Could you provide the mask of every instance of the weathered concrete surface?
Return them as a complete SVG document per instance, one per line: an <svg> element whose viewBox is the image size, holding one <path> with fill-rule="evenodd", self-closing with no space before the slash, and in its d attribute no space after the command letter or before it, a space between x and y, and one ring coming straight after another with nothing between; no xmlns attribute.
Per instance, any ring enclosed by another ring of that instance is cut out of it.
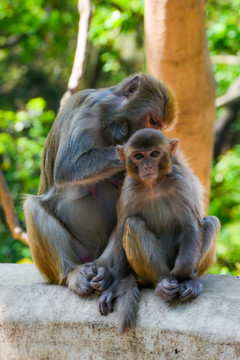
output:
<svg viewBox="0 0 240 360"><path fill-rule="evenodd" d="M106 317L102 317L98 312L97 297L93 296L85 299L79 297L64 287L50 285L46 285L34 265L0 264L0 360L7 360L59 360L87 359L92 360L125 359L136 360L171 359L230 360L240 359L240 314L239 310L240 292L240 278L227 276L209 275L202 278L203 288L203 294L198 298L186 304L182 304L177 301L170 305L158 298L151 289L142 291L137 325L135 329L119 337L117 330L117 314L113 313Z"/></svg>

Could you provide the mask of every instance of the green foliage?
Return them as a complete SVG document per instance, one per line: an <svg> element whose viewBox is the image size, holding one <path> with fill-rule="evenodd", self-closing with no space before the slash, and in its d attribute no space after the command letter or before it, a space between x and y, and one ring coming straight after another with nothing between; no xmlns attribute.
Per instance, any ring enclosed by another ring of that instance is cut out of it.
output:
<svg viewBox="0 0 240 360"><path fill-rule="evenodd" d="M240 230L240 194L239 190L240 186L240 145L236 147L223 156L219 157L218 161L214 164L212 174L212 185L210 209L210 213L219 217L222 227L218 237L217 254L217 263L212 267L211 272L215 273L239 275L240 271L240 244L239 240ZM208 43L211 55L235 55L240 56L239 41L240 43L240 9L238 0L209 0L207 4L207 31ZM217 84L217 96L223 95L236 78L240 75L240 65L214 64L213 67L215 77ZM240 118L231 127L231 129L237 131L240 125Z"/></svg>
<svg viewBox="0 0 240 360"><path fill-rule="evenodd" d="M121 0L115 0L113 1L94 1L93 15L89 32L90 47L94 47L96 51L93 56L98 56L98 61L97 66L100 70L98 76L98 81L96 81L96 86L100 86L112 84L120 81L130 73L144 69L144 62L143 39L142 35L143 31L143 20L144 4L143 0L135 0L131 1Z"/></svg>
<svg viewBox="0 0 240 360"><path fill-rule="evenodd" d="M239 0L209 0L207 3L207 17L206 19L208 43L211 55L218 55L223 54L240 56L240 50L239 46L240 40L240 11ZM214 71L215 77L217 84L217 92L218 96L223 95L227 90L230 85L237 76L240 76L240 66L238 65L214 64Z"/></svg>
<svg viewBox="0 0 240 360"><path fill-rule="evenodd" d="M209 0L207 4L207 18L208 20L207 25L208 29L207 30L208 42L210 50L212 54L227 53L235 55L240 54L239 44L240 40L240 9L238 0Z"/></svg>
<svg viewBox="0 0 240 360"><path fill-rule="evenodd" d="M30 100L27 104L25 109L17 112L0 110L0 161L1 167L8 185L11 190L11 194L16 206L16 210L21 221L24 226L24 218L22 210L22 206L23 194L31 193L36 194L39 182L41 159L41 155L44 143L50 127L53 122L55 115L54 111L46 109L46 101L42 98L36 98ZM22 258L30 258L30 251L26 246L19 242L14 241L11 236L9 230L5 227L4 223L1 219L0 222L0 262L15 262ZM2 209L0 209L0 219L4 218Z"/></svg>
<svg viewBox="0 0 240 360"><path fill-rule="evenodd" d="M223 156L220 156L217 163L213 166L212 177L212 187L210 209L210 213L215 215L221 220L222 228L218 236L217 257L218 261L213 270L215 272L238 274L240 273L240 243L239 239L240 231L240 164L240 144Z"/></svg>
<svg viewBox="0 0 240 360"><path fill-rule="evenodd" d="M74 54L77 32L78 14L76 11L76 2L72 0L66 2L62 1L28 0L24 1L16 0L2 0L0 6L0 67L1 81L2 85L1 90L0 107L6 109L24 107L26 103L30 98L42 96L42 94L47 97L48 103L52 108L57 109L61 93L66 89L66 82L69 72ZM15 41L14 47L10 44Z"/></svg>

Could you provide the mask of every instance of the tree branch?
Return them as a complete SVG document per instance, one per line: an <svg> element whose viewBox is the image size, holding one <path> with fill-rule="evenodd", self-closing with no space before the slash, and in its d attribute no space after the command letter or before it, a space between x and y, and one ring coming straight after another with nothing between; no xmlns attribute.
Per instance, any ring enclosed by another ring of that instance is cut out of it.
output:
<svg viewBox="0 0 240 360"><path fill-rule="evenodd" d="M214 159L218 159L217 158L222 152L222 148L225 141L226 135L231 125L237 118L238 113L238 109L235 105L235 107L227 107L216 122L215 124L214 139Z"/></svg>
<svg viewBox="0 0 240 360"><path fill-rule="evenodd" d="M211 56L211 62L214 64L220 64L235 65L239 65L240 63L240 56L230 55L215 55Z"/></svg>
<svg viewBox="0 0 240 360"><path fill-rule="evenodd" d="M0 45L0 49L10 48L14 46L18 43L24 38L30 35L28 34L17 34L19 35L14 35L8 38L6 42L4 44Z"/></svg>
<svg viewBox="0 0 240 360"><path fill-rule="evenodd" d="M91 14L91 9L90 0L78 0L78 9L80 16L78 35L77 44L72 72L69 79L67 90L62 97L60 102L61 108L66 101L66 100L72 96L77 90L80 84L81 79L83 74L83 70L86 57L87 46L88 38L88 31L90 22Z"/></svg>
<svg viewBox="0 0 240 360"><path fill-rule="evenodd" d="M234 106L239 103L240 103L240 76L235 79L235 80L231 85L227 91L223 96L217 98L215 103L217 108L228 106Z"/></svg>
<svg viewBox="0 0 240 360"><path fill-rule="evenodd" d="M16 213L14 208L14 204L10 193L7 185L4 178L1 169L0 172L0 198L1 198L4 211L7 224L9 228L14 239L21 240L24 244L28 245L28 243L27 234L23 231L21 227Z"/></svg>
<svg viewBox="0 0 240 360"><path fill-rule="evenodd" d="M214 154L215 159L221 154L223 145L226 138L227 131L228 131L231 125L237 118L240 107L240 75L228 89L227 93L220 97L216 99L216 108L225 107L224 111L221 114L219 118L215 123Z"/></svg>
<svg viewBox="0 0 240 360"><path fill-rule="evenodd" d="M237 93L228 93L228 92L222 96L217 98L215 104L216 104L216 108L224 107L229 106L233 106L240 102L240 95L239 90L235 92Z"/></svg>

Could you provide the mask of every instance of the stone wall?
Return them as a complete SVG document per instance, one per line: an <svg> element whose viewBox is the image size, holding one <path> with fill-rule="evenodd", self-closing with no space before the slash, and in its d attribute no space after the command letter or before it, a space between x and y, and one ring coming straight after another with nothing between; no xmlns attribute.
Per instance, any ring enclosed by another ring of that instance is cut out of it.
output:
<svg viewBox="0 0 240 360"><path fill-rule="evenodd" d="M34 265L0 264L0 360L77 360L81 359L92 360L124 359L131 360L175 359L229 360L240 359L240 314L239 310L240 292L240 277L213 275L207 275L202 278L203 288L203 294L198 298L185 304L176 301L171 304L167 304L156 296L151 288L142 291L136 328L123 335L119 335L117 329L117 311L106 317L101 316L98 311L97 297L93 295L87 298L81 298L64 287L46 284Z"/></svg>

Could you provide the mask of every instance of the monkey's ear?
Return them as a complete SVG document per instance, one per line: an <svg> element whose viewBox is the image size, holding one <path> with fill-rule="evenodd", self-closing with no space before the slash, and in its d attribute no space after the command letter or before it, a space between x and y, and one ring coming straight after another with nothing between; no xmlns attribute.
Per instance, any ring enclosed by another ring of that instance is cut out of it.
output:
<svg viewBox="0 0 240 360"><path fill-rule="evenodd" d="M123 94L126 98L130 98L138 89L140 85L141 80L140 79L139 75L137 75L132 79L122 88L122 92Z"/></svg>
<svg viewBox="0 0 240 360"><path fill-rule="evenodd" d="M116 152L121 162L124 162L125 161L124 148L122 145L117 145L116 148Z"/></svg>
<svg viewBox="0 0 240 360"><path fill-rule="evenodd" d="M172 139L170 142L170 147L172 155L173 154L175 154L177 150L179 142L179 140L177 137L176 139Z"/></svg>

